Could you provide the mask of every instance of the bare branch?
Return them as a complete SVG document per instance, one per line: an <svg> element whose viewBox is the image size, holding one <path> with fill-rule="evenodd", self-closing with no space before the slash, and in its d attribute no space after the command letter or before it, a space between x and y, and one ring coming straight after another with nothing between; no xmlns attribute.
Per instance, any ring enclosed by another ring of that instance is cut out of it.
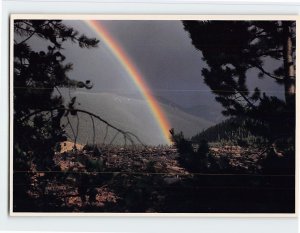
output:
<svg viewBox="0 0 300 233"><path fill-rule="evenodd" d="M75 132L71 123L70 122L69 116L68 115L66 116L68 123L69 127L70 126L72 133L74 137L74 142L76 137L75 135Z"/></svg>
<svg viewBox="0 0 300 233"><path fill-rule="evenodd" d="M145 146L143 142L134 134L130 132L126 131L123 130L113 125L99 116L95 114L85 110L81 109L72 109L60 106L61 107L56 107L49 109L39 110L26 115L20 119L19 120L21 123L30 118L30 117L43 112L49 112L55 110L75 111L76 111L78 115L78 112L84 113L93 117L106 124L106 126L111 128L124 135L130 140L130 136L131 137L135 138L138 142L144 146ZM74 130L70 122L68 115L67 114L67 119L70 126L74 135L74 138L76 138L76 135Z"/></svg>
<svg viewBox="0 0 300 233"><path fill-rule="evenodd" d="M103 145L105 143L108 133L108 128L109 130L108 125L106 125L106 129L105 134L103 140Z"/></svg>
<svg viewBox="0 0 300 233"><path fill-rule="evenodd" d="M93 128L92 126L93 130L93 144L95 147L95 126L93 116L90 115L90 117L92 122Z"/></svg>
<svg viewBox="0 0 300 233"><path fill-rule="evenodd" d="M113 138L111 140L109 144L110 146L112 144L120 132L118 131L117 131ZM124 135L125 137L125 134Z"/></svg>

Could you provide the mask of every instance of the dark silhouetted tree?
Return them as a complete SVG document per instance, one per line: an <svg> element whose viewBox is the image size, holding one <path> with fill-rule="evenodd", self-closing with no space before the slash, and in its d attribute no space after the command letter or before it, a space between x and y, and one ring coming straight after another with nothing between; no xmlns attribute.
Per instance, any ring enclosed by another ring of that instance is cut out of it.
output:
<svg viewBox="0 0 300 233"><path fill-rule="evenodd" d="M182 132L176 134L173 128L170 131L172 141L177 149L179 154L179 156L178 160L183 167L192 172L197 172L195 173L203 172L207 172L210 168L211 172L214 165L213 169L215 169L215 161L211 156L209 152L209 146L206 140L202 140L198 143L193 144L191 141L185 138Z"/></svg>
<svg viewBox="0 0 300 233"><path fill-rule="evenodd" d="M65 87L72 88L92 88L89 79L85 82L72 80L68 77L68 73L72 68L72 63L65 63L65 57L63 54L63 45L67 40L77 44L82 48L92 48L96 47L99 41L94 38L89 38L75 30L74 28L67 26L60 20L14 20L14 31L15 35L13 56L14 60L13 93L14 123L14 205L22 209L34 208L31 202L27 201L30 186L37 180L39 176L28 172L41 171L58 170L53 160L54 154L58 147L60 142L66 140L64 128L61 125L62 116L75 115L76 113L73 107L75 99L74 97L65 108L63 98L59 89ZM33 50L29 43L32 38L45 40L48 45L45 50L37 51ZM40 180L39 188L45 186L42 180ZM48 201L43 200L44 204Z"/></svg>
<svg viewBox="0 0 300 233"><path fill-rule="evenodd" d="M136 142L143 144L136 135L118 128L99 116L76 106L76 96L71 97L66 103L60 89L81 88L92 88L91 80L81 81L76 81L69 78L68 74L72 69L72 64L65 61L63 46L68 41L77 45L82 48L96 48L99 42L96 38L89 38L59 20L14 20L14 48L13 55L14 63L13 86L14 90L13 95L14 123L13 135L14 139L13 155L14 184L13 188L14 208L18 211L57 211L57 206L63 211L60 195L53 196L51 192L45 191L49 180L64 183L67 176L72 175L59 172L60 168L54 160L54 154L60 152L60 143L67 140L65 129L69 126L73 134L74 148L76 153L76 142L79 131L79 113L89 115L93 126L93 154L100 156L100 152L95 145L95 119L106 125L106 135L109 127L116 132L111 142L119 135L123 136L124 141L132 144ZM34 50L31 45L38 40L45 40L45 49L40 51ZM79 176L73 176L72 179L76 181L79 187L83 181ZM69 119L72 115L77 121L77 126L73 127ZM93 189L79 189L83 196L84 190L89 192ZM93 164L86 164L89 168L93 169ZM63 123L62 118L67 119L67 123ZM94 191L90 200L94 200ZM95 179L89 176L89 180Z"/></svg>
<svg viewBox="0 0 300 233"><path fill-rule="evenodd" d="M183 21L184 28L189 34L195 48L202 52L203 56L203 60L207 63L207 68L202 69L202 74L205 82L216 96L216 100L222 104L224 108L223 114L229 116L236 116L250 119L246 124L253 134L263 136L269 140L270 153L275 153L282 144L286 146L281 148L288 159L291 166L287 169L293 170L294 162L295 128L295 51L296 35L295 30L296 21ZM272 80L284 86L285 99L281 100L276 96L268 95L260 90L258 80L253 92L248 90L247 79L257 79L257 77L251 77L247 72L253 68L257 70L258 78L267 78ZM276 60L280 65L272 70L264 64L268 61Z"/></svg>
<svg viewBox="0 0 300 233"><path fill-rule="evenodd" d="M295 21L183 21L184 28L189 34L195 48L201 51L203 55L203 59L209 66L201 71L205 82L216 96L216 100L222 104L224 108L223 114L231 116L245 116L259 121L265 123L265 128L262 132L272 141L285 137L290 137L294 138L295 124ZM259 81L253 92L249 91L247 84L247 79L255 79L258 77L250 77L247 73L248 70L253 68L257 69L259 78L268 78L273 80L279 84L284 86L285 94L285 100L282 100L275 96L270 96L265 93L261 93L259 86ZM280 66L273 70L267 70L265 64L268 59L274 59L282 63Z"/></svg>

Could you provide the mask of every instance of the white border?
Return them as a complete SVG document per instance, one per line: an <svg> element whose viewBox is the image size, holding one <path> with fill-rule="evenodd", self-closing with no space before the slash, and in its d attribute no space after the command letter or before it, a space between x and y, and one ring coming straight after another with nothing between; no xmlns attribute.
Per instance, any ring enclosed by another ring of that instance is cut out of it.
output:
<svg viewBox="0 0 300 233"><path fill-rule="evenodd" d="M207 15L200 15L194 14L184 15L164 14L166 15L156 14L142 14L144 15L138 14L117 14L119 15L113 14L10 14L10 20L25 19L51 19L74 20L294 20L296 21L300 19L300 16L290 15L229 15L213 15L215 14Z"/></svg>
<svg viewBox="0 0 300 233"><path fill-rule="evenodd" d="M126 0L128 1L120 0L88 0L89 2L98 3L124 3L145 4L150 4L148 3L155 4L207 4L211 4L216 5L220 4L227 5L244 5L249 4L254 5L252 4L259 5L265 4L274 5L292 5L299 4L299 0L289 0L285 2L281 0L251 0L253 1L245 0L234 0L230 1L224 0L210 0L212 1L205 0L207 1L199 0ZM61 0L15 0L15 1L40 2L54 2L54 3L59 1ZM65 2L82 2L82 0L62 0Z"/></svg>
<svg viewBox="0 0 300 233"><path fill-rule="evenodd" d="M271 218L275 217L279 218L294 217L298 217L298 199L299 189L298 185L299 165L299 159L297 155L299 139L299 135L298 135L300 128L296 121L296 151L295 155L296 159L295 186L295 213L286 213L282 214L278 213L269 213L264 214L258 213L207 213L63 213L17 212L13 212L13 200L12 196L13 190L13 139L13 122L12 118L13 114L13 52L13 44L12 42L14 37L13 28L13 21L17 19L52 19L75 20L296 20L296 44L300 43L299 33L300 27L299 22L300 16L290 15L192 15L171 15L148 14L142 15L127 15L97 14L98 15L92 14L87 15L85 14L10 14L10 77L9 82L10 88L9 99L9 113L10 117L9 121L10 135L10 174L9 181L10 185L9 206L9 212L10 216L31 216L35 217L42 216L78 216L83 217L96 216L119 217L237 217L242 218L247 217L262 217ZM297 93L299 93L299 82L296 78L296 115L297 117L300 105ZM296 77L300 76L300 69L296 69ZM299 45L296 48L296 58L299 54ZM299 59L296 59L296 67L299 67Z"/></svg>

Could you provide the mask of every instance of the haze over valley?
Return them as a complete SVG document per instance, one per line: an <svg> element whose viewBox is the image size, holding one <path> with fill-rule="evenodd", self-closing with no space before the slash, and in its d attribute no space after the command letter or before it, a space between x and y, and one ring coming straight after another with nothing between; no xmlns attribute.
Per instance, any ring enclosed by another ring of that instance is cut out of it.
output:
<svg viewBox="0 0 300 233"><path fill-rule="evenodd" d="M78 108L86 110L100 116L104 119L109 119L108 122L122 130L134 133L144 144L151 145L167 144L158 125L149 108L146 101L140 98L128 97L110 93L94 93L77 91L71 94L76 97L76 105ZM215 123L206 119L189 113L178 107L165 103L158 103L162 109L164 109L165 114L170 123L171 127L175 129L176 132L182 131L187 137L191 137L214 124ZM81 144L93 143L93 130L91 118L87 115L83 114L79 114L80 120L77 142ZM99 144L103 143L106 132L105 125L99 121L95 120L95 142ZM110 143L116 132L114 129L109 129L104 143ZM124 144L124 139L121 134L114 139L112 144ZM74 127L77 123L77 117L70 117L70 121ZM69 139L73 139L72 131L70 127L66 127L67 132L70 137Z"/></svg>

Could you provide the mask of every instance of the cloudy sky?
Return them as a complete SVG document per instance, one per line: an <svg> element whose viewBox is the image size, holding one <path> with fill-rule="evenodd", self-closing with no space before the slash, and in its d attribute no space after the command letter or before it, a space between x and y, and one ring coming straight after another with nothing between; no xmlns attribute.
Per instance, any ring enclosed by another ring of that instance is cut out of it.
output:
<svg viewBox="0 0 300 233"><path fill-rule="evenodd" d="M207 86L205 85L201 76L201 69L207 65L202 60L202 54L193 47L187 32L184 31L181 21L102 21L102 23L111 35L116 39L123 49L131 59L142 75L155 95L186 108L201 105L213 106L221 111L219 104L214 101L214 97ZM99 37L84 21L63 21L88 36L96 37L100 39L99 47L95 49L80 49L76 45L69 43L65 44L65 50L63 51L69 61L74 64L74 70L69 74L72 79L85 80L89 79L95 84L91 92L110 92L125 95L130 95L138 93L138 90L123 68L104 42ZM278 97L283 97L283 88L275 83L267 79L261 80L257 79L257 71L253 69L248 71L248 83L250 87L259 86L262 91L275 93ZM276 64L272 61L266 61L266 67L271 70ZM42 42L35 41L34 46L38 48L39 46L43 47Z"/></svg>

